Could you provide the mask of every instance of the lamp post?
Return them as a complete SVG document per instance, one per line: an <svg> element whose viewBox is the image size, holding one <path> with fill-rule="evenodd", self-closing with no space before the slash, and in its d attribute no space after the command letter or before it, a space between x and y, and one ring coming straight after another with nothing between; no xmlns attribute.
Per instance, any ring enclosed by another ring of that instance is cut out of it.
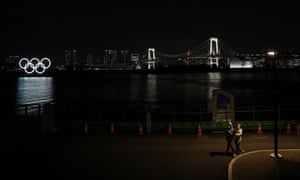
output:
<svg viewBox="0 0 300 180"><path fill-rule="evenodd" d="M278 97L278 93L276 83L278 82L276 82L278 78L277 77L277 71L275 71L275 77L273 77L273 84L272 82L273 90L273 95L274 111L275 115L274 124L274 152L270 154L271 157L279 159L282 157L279 153L278 155L278 121L279 117L278 110L279 112ZM270 51L267 53L270 57L271 56L274 58L276 67L277 69L277 62L276 55L276 51Z"/></svg>

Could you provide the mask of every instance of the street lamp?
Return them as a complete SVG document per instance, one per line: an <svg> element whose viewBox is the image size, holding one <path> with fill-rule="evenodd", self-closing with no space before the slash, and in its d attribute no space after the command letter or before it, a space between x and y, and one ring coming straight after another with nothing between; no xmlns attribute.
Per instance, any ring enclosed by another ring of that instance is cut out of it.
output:
<svg viewBox="0 0 300 180"><path fill-rule="evenodd" d="M273 79L273 92L274 110L275 114L274 127L274 153L271 153L270 156L275 158L279 159L282 157L279 153L278 155L278 119L279 117L278 112L279 108L278 101L278 92L276 87L277 75L277 71L275 71L275 77ZM276 52L274 51L271 51L267 52L267 54L275 59L276 62ZM277 67L277 63L275 62L276 63L276 67Z"/></svg>

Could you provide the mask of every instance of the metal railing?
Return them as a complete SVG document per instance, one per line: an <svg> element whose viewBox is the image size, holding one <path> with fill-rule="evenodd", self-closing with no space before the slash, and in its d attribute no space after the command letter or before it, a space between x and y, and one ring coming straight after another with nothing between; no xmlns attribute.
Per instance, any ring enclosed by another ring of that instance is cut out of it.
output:
<svg viewBox="0 0 300 180"><path fill-rule="evenodd" d="M85 104L81 104L78 106L72 104L68 105L58 105L57 109L59 109L58 116L63 127L74 128L81 129L84 121L93 124L96 129L100 127L106 129L110 127L112 123L114 124L123 131L131 131L139 127L139 125L147 126L147 124L151 124L152 131L160 132L168 128L169 123L180 132L194 132L200 123L204 130L209 131L221 130L226 127L226 118L218 122L212 121L212 111L199 104L181 107L175 104L171 105L157 105L153 104L149 105L132 104L127 106L119 105L115 106L112 104L100 106L101 105L90 108ZM271 107L249 106L246 108L239 108L234 111L235 121L241 123L246 131L253 131L257 130L258 123L261 123L265 130L273 130L273 123L277 113L280 120L278 120L279 130L284 130L288 121L294 129L299 124L300 116L300 108L291 108L287 107L276 109ZM80 108L85 106L85 109Z"/></svg>
<svg viewBox="0 0 300 180"><path fill-rule="evenodd" d="M23 104L17 105L16 110L16 114L22 116L22 115L26 116L31 115L36 115L41 116L42 112L42 104L38 103L33 103L29 104Z"/></svg>
<svg viewBox="0 0 300 180"><path fill-rule="evenodd" d="M174 133L184 133L195 134L200 124L203 131L216 131L223 132L226 127L226 118L217 122L212 120L212 111L206 109L200 105L185 107L180 107L175 105L171 106L162 105L149 108L149 105L144 106L137 104L130 105L130 107L120 106L94 106L91 110L85 103L78 106L75 104L57 104L52 102L45 104L31 104L21 105L17 107L21 109L18 115L5 121L1 134L8 141L19 141L29 137L35 136L51 132L55 129L61 132L66 132L83 133L85 123L87 123L89 128L89 132L97 134L109 133L111 125L114 125L116 133L137 133L140 126L146 131L154 133L167 133L169 125L173 128ZM259 108L254 106L243 109L241 108L234 110L235 118L234 124L240 123L246 132L256 132L259 123L264 131L272 131L274 127L274 118L278 116L278 130L282 132L286 131L287 125L290 124L291 130L297 132L300 125L300 108L294 108L282 107L277 109L267 108ZM82 110L81 107L87 107Z"/></svg>

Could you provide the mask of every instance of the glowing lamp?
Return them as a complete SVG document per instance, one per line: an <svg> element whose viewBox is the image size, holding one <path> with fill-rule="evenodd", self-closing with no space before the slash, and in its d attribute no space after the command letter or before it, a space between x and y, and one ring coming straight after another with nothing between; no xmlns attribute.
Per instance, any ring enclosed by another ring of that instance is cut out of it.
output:
<svg viewBox="0 0 300 180"><path fill-rule="evenodd" d="M275 56L275 51L269 51L266 53L270 56Z"/></svg>

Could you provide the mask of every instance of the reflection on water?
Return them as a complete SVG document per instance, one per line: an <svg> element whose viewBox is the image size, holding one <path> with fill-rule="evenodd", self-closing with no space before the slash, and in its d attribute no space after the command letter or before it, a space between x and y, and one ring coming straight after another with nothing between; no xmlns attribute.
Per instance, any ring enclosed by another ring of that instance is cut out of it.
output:
<svg viewBox="0 0 300 180"><path fill-rule="evenodd" d="M218 89L222 88L221 87L220 85L221 81L221 73L217 72L211 72L213 73L208 73L208 87L207 85L208 89L207 93L208 95L208 100L207 105L208 103L208 108L210 111L212 107L213 91L213 90Z"/></svg>
<svg viewBox="0 0 300 180"><path fill-rule="evenodd" d="M155 74L107 74L85 77L87 76L45 77L20 77L17 79L16 86L10 85L2 91L16 91L16 97L11 97L8 99L13 99L16 104L21 104L38 103L43 104L54 100L58 103L62 104L70 102L75 105L79 104L83 106L96 107L102 104L121 104L128 105L139 104L142 106L146 103L152 103L159 106L174 104L184 107L192 104L196 105L199 104L203 107L205 106L208 110L211 109L212 95L213 90L218 89L223 89L229 92L235 96L235 106L268 105L272 104L274 98L272 93L273 91L274 82L278 88L279 97L278 98L281 104L290 105L300 104L300 100L299 93L300 89L299 82L299 72L286 72L278 73L277 78L274 80L274 73L270 72L230 72L226 73L218 72L212 72L210 73ZM2 84L6 83L4 78Z"/></svg>
<svg viewBox="0 0 300 180"><path fill-rule="evenodd" d="M17 87L17 104L34 104L36 103L41 104L49 102L53 100L54 100L53 93L53 86L52 77L20 77L18 78Z"/></svg>
<svg viewBox="0 0 300 180"><path fill-rule="evenodd" d="M145 97L147 102L154 102L158 100L157 97L157 75L153 74L150 74L148 75L147 76L146 93L146 97Z"/></svg>
<svg viewBox="0 0 300 180"><path fill-rule="evenodd" d="M142 82L143 81L142 76L134 74L130 76L129 77L129 83L130 81L129 88L129 99L130 99L134 102L138 101L139 97L141 96L142 86L140 85Z"/></svg>

